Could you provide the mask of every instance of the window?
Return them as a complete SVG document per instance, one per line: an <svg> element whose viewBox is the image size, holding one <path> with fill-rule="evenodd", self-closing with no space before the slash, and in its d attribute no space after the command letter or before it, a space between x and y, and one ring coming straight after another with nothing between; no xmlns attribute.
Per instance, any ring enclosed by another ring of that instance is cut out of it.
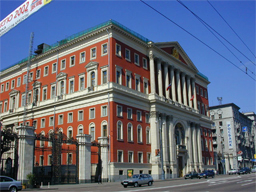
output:
<svg viewBox="0 0 256 192"><path fill-rule="evenodd" d="M117 84L121 84L121 75L120 71L117 71L116 74L116 82Z"/></svg>
<svg viewBox="0 0 256 192"><path fill-rule="evenodd" d="M29 75L29 80L30 82L33 81L33 72L30 72Z"/></svg>
<svg viewBox="0 0 256 192"><path fill-rule="evenodd" d="M67 163L68 165L72 164L72 153L68 153L67 156Z"/></svg>
<svg viewBox="0 0 256 192"><path fill-rule="evenodd" d="M32 127L33 126L36 130L37 128L37 120L34 120L33 123Z"/></svg>
<svg viewBox="0 0 256 192"><path fill-rule="evenodd" d="M201 106L199 101L198 100L197 104L199 112L199 114L201 110L200 107Z"/></svg>
<svg viewBox="0 0 256 192"><path fill-rule="evenodd" d="M79 125L78 130L78 134L83 134L83 126L81 125Z"/></svg>
<svg viewBox="0 0 256 192"><path fill-rule="evenodd" d="M20 87L21 81L21 77L18 77L17 82L17 87Z"/></svg>
<svg viewBox="0 0 256 192"><path fill-rule="evenodd" d="M68 127L67 133L67 137L68 139L72 139L73 137L73 128L72 127Z"/></svg>
<svg viewBox="0 0 256 192"><path fill-rule="evenodd" d="M2 84L1 87L1 93L4 92L4 84Z"/></svg>
<svg viewBox="0 0 256 192"><path fill-rule="evenodd" d="M40 159L39 166L43 166L44 164L44 157L41 155L40 154Z"/></svg>
<svg viewBox="0 0 256 192"><path fill-rule="evenodd" d="M95 126L92 122L92 124L90 124L90 128L89 129L90 133L89 133L91 136L91 141L94 141L95 139Z"/></svg>
<svg viewBox="0 0 256 192"><path fill-rule="evenodd" d="M66 67L66 60L64 59L62 60L61 61L61 70L64 70Z"/></svg>
<svg viewBox="0 0 256 192"><path fill-rule="evenodd" d="M42 92L43 96L42 97L43 101L46 100L47 100L47 87L44 87L43 90L43 94Z"/></svg>
<svg viewBox="0 0 256 192"><path fill-rule="evenodd" d="M26 84L27 82L27 75L24 75L23 78L23 84Z"/></svg>
<svg viewBox="0 0 256 192"><path fill-rule="evenodd" d="M151 163L151 153L147 153L147 163Z"/></svg>
<svg viewBox="0 0 256 192"><path fill-rule="evenodd" d="M45 126L45 119L43 117L41 120L41 128L44 128Z"/></svg>
<svg viewBox="0 0 256 192"><path fill-rule="evenodd" d="M137 121L142 121L142 112L141 111L137 111Z"/></svg>
<svg viewBox="0 0 256 192"><path fill-rule="evenodd" d="M6 85L6 91L10 90L9 89L9 82L7 82Z"/></svg>
<svg viewBox="0 0 256 192"><path fill-rule="evenodd" d="M200 94L203 98L203 90L204 89L200 88Z"/></svg>
<svg viewBox="0 0 256 192"><path fill-rule="evenodd" d="M196 84L196 94L199 95L199 88Z"/></svg>
<svg viewBox="0 0 256 192"><path fill-rule="evenodd" d="M144 94L148 94L148 79L144 78L142 79L144 79L143 82L143 92Z"/></svg>
<svg viewBox="0 0 256 192"><path fill-rule="evenodd" d="M73 121L73 113L68 113L68 123L72 123Z"/></svg>
<svg viewBox="0 0 256 192"><path fill-rule="evenodd" d="M205 115L205 107L203 102L202 105L202 114Z"/></svg>
<svg viewBox="0 0 256 192"><path fill-rule="evenodd" d="M54 117L50 117L49 120L49 126L53 126L54 124Z"/></svg>
<svg viewBox="0 0 256 192"><path fill-rule="evenodd" d="M118 149L117 154L117 162L123 162L123 151L119 151Z"/></svg>
<svg viewBox="0 0 256 192"><path fill-rule="evenodd" d="M48 155L48 165L51 165L52 163L52 155L50 155L52 154Z"/></svg>
<svg viewBox="0 0 256 192"><path fill-rule="evenodd" d="M83 121L84 117L84 113L81 109L81 111L78 111L78 121Z"/></svg>
<svg viewBox="0 0 256 192"><path fill-rule="evenodd" d="M117 115L118 117L122 117L123 116L122 113L122 106L121 105L117 105Z"/></svg>
<svg viewBox="0 0 256 192"><path fill-rule="evenodd" d="M53 63L52 66L52 73L56 73L57 69L57 63Z"/></svg>
<svg viewBox="0 0 256 192"><path fill-rule="evenodd" d="M108 49L107 44L108 43L102 45L102 55L106 55L108 53Z"/></svg>
<svg viewBox="0 0 256 192"><path fill-rule="evenodd" d="M74 66L75 64L75 56L71 56L70 59L70 67Z"/></svg>
<svg viewBox="0 0 256 192"><path fill-rule="evenodd" d="M51 87L51 99L55 98L56 92L56 87L57 86L53 85Z"/></svg>
<svg viewBox="0 0 256 192"><path fill-rule="evenodd" d="M59 115L58 118L58 123L59 125L63 124L63 115Z"/></svg>
<svg viewBox="0 0 256 192"><path fill-rule="evenodd" d="M4 104L4 112L7 112L7 107L8 101L5 101Z"/></svg>
<svg viewBox="0 0 256 192"><path fill-rule="evenodd" d="M14 89L15 85L15 80L12 80L11 83L11 89Z"/></svg>
<svg viewBox="0 0 256 192"><path fill-rule="evenodd" d="M138 143L142 143L142 129L141 125L138 125L137 130L137 138L138 136L137 140L138 138Z"/></svg>
<svg viewBox="0 0 256 192"><path fill-rule="evenodd" d="M0 104L0 115L2 112L2 101Z"/></svg>
<svg viewBox="0 0 256 192"><path fill-rule="evenodd" d="M95 59L96 57L96 48L92 48L91 51L91 59Z"/></svg>
<svg viewBox="0 0 256 192"><path fill-rule="evenodd" d="M129 49L125 49L125 59L128 61L132 60L130 58L130 50Z"/></svg>
<svg viewBox="0 0 256 192"><path fill-rule="evenodd" d="M83 53L80 53L80 63L84 63L86 59L85 56L85 52L81 52Z"/></svg>
<svg viewBox="0 0 256 192"><path fill-rule="evenodd" d="M119 175L123 175L123 170L119 170Z"/></svg>
<svg viewBox="0 0 256 192"><path fill-rule="evenodd" d="M149 122L150 118L149 113L146 113L145 115L145 119L146 123L151 123Z"/></svg>
<svg viewBox="0 0 256 192"><path fill-rule="evenodd" d="M117 140L122 140L123 138L123 126L121 121L118 121L117 124Z"/></svg>
<svg viewBox="0 0 256 192"><path fill-rule="evenodd" d="M102 73L102 78L103 76L102 80L102 84L106 84L107 82L107 70L103 70Z"/></svg>
<svg viewBox="0 0 256 192"><path fill-rule="evenodd" d="M127 70L126 71L126 87L131 88L131 80L132 80L131 76L131 72Z"/></svg>
<svg viewBox="0 0 256 192"><path fill-rule="evenodd" d="M101 115L102 117L106 117L107 115L107 106L102 106L101 109Z"/></svg>
<svg viewBox="0 0 256 192"><path fill-rule="evenodd" d="M25 94L22 94L21 106L25 106L26 102L25 104Z"/></svg>
<svg viewBox="0 0 256 192"><path fill-rule="evenodd" d="M136 74L135 77L135 89L136 91L140 91L140 76Z"/></svg>
<svg viewBox="0 0 256 192"><path fill-rule="evenodd" d="M143 68L146 69L148 68L147 59L145 58L143 58Z"/></svg>
<svg viewBox="0 0 256 192"><path fill-rule="evenodd" d="M127 110L127 119L132 119L132 110L133 109L129 108Z"/></svg>
<svg viewBox="0 0 256 192"><path fill-rule="evenodd" d="M222 119L222 114L219 114L219 119Z"/></svg>
<svg viewBox="0 0 256 192"><path fill-rule="evenodd" d="M204 96L207 100L208 98L207 90L204 90Z"/></svg>
<svg viewBox="0 0 256 192"><path fill-rule="evenodd" d="M150 134L150 129L148 126L146 129L146 144L150 144L151 142L150 137L151 139Z"/></svg>
<svg viewBox="0 0 256 192"><path fill-rule="evenodd" d="M95 108L91 108L90 110L89 108L89 119L94 119L95 117Z"/></svg>
<svg viewBox="0 0 256 192"><path fill-rule="evenodd" d="M70 79L69 82L69 94L73 93L74 91L74 79Z"/></svg>
<svg viewBox="0 0 256 192"><path fill-rule="evenodd" d="M39 69L37 69L36 72L36 79L39 79L40 77L41 70Z"/></svg>
<svg viewBox="0 0 256 192"><path fill-rule="evenodd" d="M107 137L108 133L107 127L107 123L105 120L102 124L102 137Z"/></svg>
<svg viewBox="0 0 256 192"><path fill-rule="evenodd" d="M219 121L219 126L223 126L223 125L222 121Z"/></svg>
<svg viewBox="0 0 256 192"><path fill-rule="evenodd" d="M85 80L84 76L80 77L79 78L79 88L80 92L82 90L84 90L85 84Z"/></svg>
<svg viewBox="0 0 256 192"><path fill-rule="evenodd" d="M127 132L128 138L128 142L132 142L133 140L133 127L131 123L128 123L127 130L128 134Z"/></svg>
<svg viewBox="0 0 256 192"><path fill-rule="evenodd" d="M128 151L128 161L129 163L133 163L133 152L132 151Z"/></svg>
<svg viewBox="0 0 256 192"><path fill-rule="evenodd" d="M143 163L143 153L142 152L138 152L138 163Z"/></svg>
<svg viewBox="0 0 256 192"><path fill-rule="evenodd" d="M46 66L44 68L44 76L47 76L49 72L49 68L50 67Z"/></svg>
<svg viewBox="0 0 256 192"><path fill-rule="evenodd" d="M139 55L135 53L134 56L134 63L137 65L139 65Z"/></svg>
<svg viewBox="0 0 256 192"><path fill-rule="evenodd" d="M27 100L27 104L31 104L31 93L28 93Z"/></svg>
<svg viewBox="0 0 256 192"><path fill-rule="evenodd" d="M116 55L121 57L121 45L117 44L116 45Z"/></svg>
<svg viewBox="0 0 256 192"><path fill-rule="evenodd" d="M93 70L93 73L92 71L90 75L91 79L91 86L94 87L96 85L95 80L95 72Z"/></svg>

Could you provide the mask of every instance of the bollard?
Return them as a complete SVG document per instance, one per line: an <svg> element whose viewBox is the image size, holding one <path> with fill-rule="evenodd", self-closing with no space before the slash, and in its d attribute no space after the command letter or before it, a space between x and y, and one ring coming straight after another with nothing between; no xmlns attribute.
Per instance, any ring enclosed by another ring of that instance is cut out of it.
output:
<svg viewBox="0 0 256 192"><path fill-rule="evenodd" d="M48 188L50 188L50 182L48 182Z"/></svg>
<svg viewBox="0 0 256 192"><path fill-rule="evenodd" d="M41 184L40 188L43 188L43 182L41 182Z"/></svg>

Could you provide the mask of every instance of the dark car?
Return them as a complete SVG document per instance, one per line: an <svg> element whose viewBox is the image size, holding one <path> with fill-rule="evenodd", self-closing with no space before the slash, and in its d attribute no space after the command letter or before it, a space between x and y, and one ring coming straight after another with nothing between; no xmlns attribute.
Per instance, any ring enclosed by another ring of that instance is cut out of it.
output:
<svg viewBox="0 0 256 192"><path fill-rule="evenodd" d="M184 179L189 179L198 178L198 173L196 172L191 172L189 173L184 176Z"/></svg>
<svg viewBox="0 0 256 192"><path fill-rule="evenodd" d="M153 183L153 179L151 175L147 174L136 174L131 177L133 178L129 178L122 181L121 183L124 187L125 189L128 186L132 186L136 187L140 186L144 184L148 184L146 185L151 186Z"/></svg>
<svg viewBox="0 0 256 192"><path fill-rule="evenodd" d="M210 177L214 178L215 174L213 170L207 170L203 172L198 175L199 180L200 179L203 178L207 179L206 178Z"/></svg>
<svg viewBox="0 0 256 192"><path fill-rule="evenodd" d="M0 191L8 191L15 192L19 190L22 190L22 186L21 181L16 181L15 179L5 176L0 176Z"/></svg>
<svg viewBox="0 0 256 192"><path fill-rule="evenodd" d="M241 174L250 174L251 172L250 168L246 167L242 168L238 171L239 176Z"/></svg>

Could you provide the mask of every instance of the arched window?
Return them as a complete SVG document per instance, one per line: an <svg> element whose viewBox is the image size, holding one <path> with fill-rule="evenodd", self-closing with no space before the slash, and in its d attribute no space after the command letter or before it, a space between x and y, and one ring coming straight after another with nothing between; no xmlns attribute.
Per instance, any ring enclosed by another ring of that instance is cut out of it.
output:
<svg viewBox="0 0 256 192"><path fill-rule="evenodd" d="M95 139L95 124L93 123L91 123L89 127L89 133L91 136L91 141L94 141Z"/></svg>
<svg viewBox="0 0 256 192"><path fill-rule="evenodd" d="M79 135L84 133L83 129L83 125L79 125L78 127L78 131L77 132Z"/></svg>
<svg viewBox="0 0 256 192"><path fill-rule="evenodd" d="M40 134L40 147L44 147L45 143L44 141L45 133L43 130Z"/></svg>
<svg viewBox="0 0 256 192"><path fill-rule="evenodd" d="M53 134L53 130L51 129L48 134L49 139L48 144L49 147L53 146L52 145Z"/></svg>
<svg viewBox="0 0 256 192"><path fill-rule="evenodd" d="M150 137L151 139L150 134L150 129L148 126L146 129L146 143L149 144L151 143Z"/></svg>
<svg viewBox="0 0 256 192"><path fill-rule="evenodd" d="M122 140L123 138L123 125L121 121L118 121L117 124L117 140Z"/></svg>
<svg viewBox="0 0 256 192"><path fill-rule="evenodd" d="M107 121L103 121L102 124L102 132L101 133L102 137L107 137L108 135L107 125Z"/></svg>
<svg viewBox="0 0 256 192"><path fill-rule="evenodd" d="M138 125L137 130L137 135L138 143L141 143L142 141L142 129L141 125Z"/></svg>
<svg viewBox="0 0 256 192"><path fill-rule="evenodd" d="M72 139L73 137L73 129L70 125L70 127L68 127L67 132L67 137L68 139Z"/></svg>
<svg viewBox="0 0 256 192"><path fill-rule="evenodd" d="M127 129L128 141L128 142L132 142L133 140L133 127L131 123L128 123Z"/></svg>

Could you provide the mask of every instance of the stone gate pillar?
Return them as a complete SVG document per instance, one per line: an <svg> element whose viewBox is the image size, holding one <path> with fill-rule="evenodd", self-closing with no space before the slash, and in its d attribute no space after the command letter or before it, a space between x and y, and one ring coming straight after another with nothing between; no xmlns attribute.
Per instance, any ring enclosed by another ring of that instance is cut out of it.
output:
<svg viewBox="0 0 256 192"><path fill-rule="evenodd" d="M91 135L84 134L80 134L76 136L76 137L78 141L79 159L79 183L90 183L91 181Z"/></svg>
<svg viewBox="0 0 256 192"><path fill-rule="evenodd" d="M20 126L16 128L18 131L18 139L19 137L18 144L18 173L17 180L19 180L25 183L28 181L26 177L29 173L33 173L34 159L34 144L35 140L34 127L26 126Z"/></svg>
<svg viewBox="0 0 256 192"><path fill-rule="evenodd" d="M109 152L108 154L108 137L98 137L98 139L101 149L101 157L102 165L101 172L102 170L101 174L102 182L108 182L108 158L109 160L108 156Z"/></svg>

